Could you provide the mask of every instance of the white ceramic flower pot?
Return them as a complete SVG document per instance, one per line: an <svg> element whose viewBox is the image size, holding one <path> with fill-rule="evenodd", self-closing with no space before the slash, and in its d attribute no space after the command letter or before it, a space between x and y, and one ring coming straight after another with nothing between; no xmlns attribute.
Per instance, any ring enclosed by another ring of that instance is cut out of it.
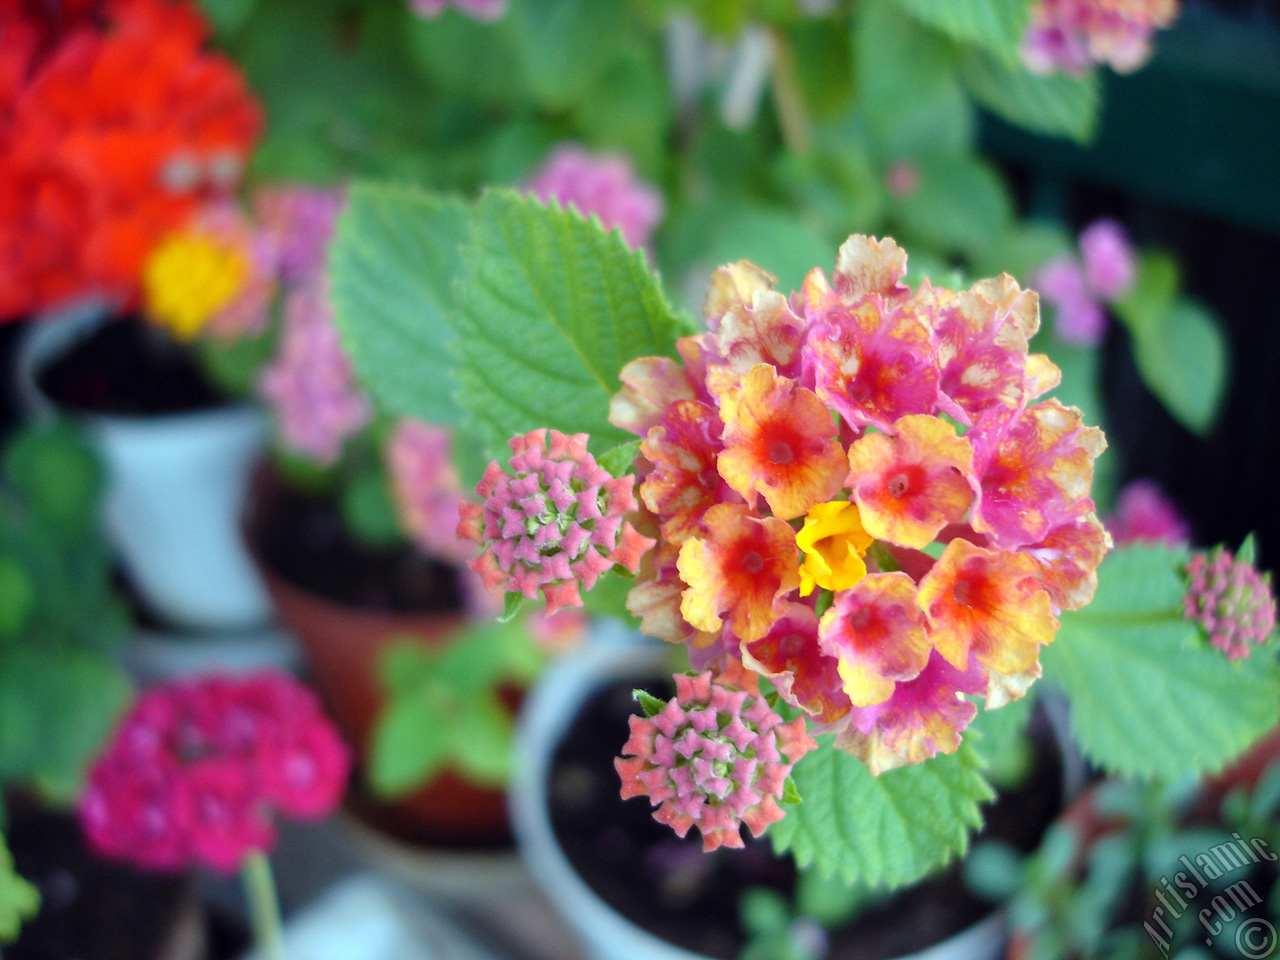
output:
<svg viewBox="0 0 1280 960"><path fill-rule="evenodd" d="M576 715L578 709L595 690L614 678L640 675L661 668L671 648L618 629L604 629L594 634L592 642L553 665L533 688L523 710L517 737L517 773L509 793L514 827L520 849L545 894L586 944L590 960L710 960L663 941L621 916L596 895L571 866L554 836L548 803L548 776L555 751ZM1003 956L1006 939L1003 915L996 913L950 939L900 960L997 960Z"/></svg>
<svg viewBox="0 0 1280 960"><path fill-rule="evenodd" d="M240 536L239 514L252 465L261 457L269 435L265 412L252 404L238 404L212 410L150 417L83 415L79 417L107 470L104 514L107 531L135 587L154 612L175 626L202 631L238 630L259 625L271 618L270 603ZM31 417L49 417L58 413L55 404L39 387L38 376L48 364L111 318L101 307L87 305L34 323L21 346L18 365L19 395Z"/></svg>

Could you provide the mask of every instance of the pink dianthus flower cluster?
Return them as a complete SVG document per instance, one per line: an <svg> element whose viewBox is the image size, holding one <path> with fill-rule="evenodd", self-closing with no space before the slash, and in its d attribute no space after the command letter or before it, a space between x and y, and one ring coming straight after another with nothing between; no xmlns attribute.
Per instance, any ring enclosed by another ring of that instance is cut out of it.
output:
<svg viewBox="0 0 1280 960"><path fill-rule="evenodd" d="M151 869L174 872L199 863L225 873L238 869L250 853L268 850L275 842L274 814L302 820L320 820L332 812L344 794L351 765L350 754L312 692L285 674L265 673L239 678L213 677L151 688L140 695L91 771L79 807L80 820L93 847L102 854Z"/></svg>
<svg viewBox="0 0 1280 960"><path fill-rule="evenodd" d="M1085 346L1095 346L1101 341L1106 329L1106 304L1118 300L1131 289L1135 279L1136 267L1133 249L1124 228L1115 220L1099 220L1087 227L1079 236L1080 257L1066 255L1052 260L1041 268L1036 277L1036 284L1042 294L1055 308L1055 331L1064 342Z"/></svg>
<svg viewBox="0 0 1280 960"><path fill-rule="evenodd" d="M693 664L721 670L734 661L770 679L782 697L876 773L956 750L982 696L990 709L1021 697L1040 674L1039 649L1055 639L1058 611L1087 605L1096 588L1096 569L1110 543L1090 497L1094 460L1106 445L1100 430L1084 424L1079 410L1042 396L1060 382L1060 370L1027 347L1039 324L1038 298L1006 275L959 290L903 284L907 254L893 241L854 236L841 247L831 279L817 267L789 298L774 289L774 277L745 261L717 270L704 306L707 331L676 342L678 356L639 358L623 368L610 420L642 438L636 465L643 511L638 526L658 533L658 545L645 556L627 605L649 635L688 645Z"/></svg>
<svg viewBox="0 0 1280 960"><path fill-rule="evenodd" d="M574 207L584 217L597 216L606 231L618 229L627 245L634 250L648 247L655 228L662 218L664 206L661 194L654 188L637 180L628 160L618 155L596 155L575 144L565 144L556 149L527 183L526 188L545 203L554 199L563 207Z"/></svg>
<svg viewBox="0 0 1280 960"><path fill-rule="evenodd" d="M1040 0L1033 11L1031 24L1024 39L1022 53L1024 63L1033 72L1045 74L1059 71L1079 75L1095 64L1107 64L1120 73L1131 72L1143 66L1151 56L1151 38L1155 31L1170 27L1178 12L1178 0Z"/></svg>

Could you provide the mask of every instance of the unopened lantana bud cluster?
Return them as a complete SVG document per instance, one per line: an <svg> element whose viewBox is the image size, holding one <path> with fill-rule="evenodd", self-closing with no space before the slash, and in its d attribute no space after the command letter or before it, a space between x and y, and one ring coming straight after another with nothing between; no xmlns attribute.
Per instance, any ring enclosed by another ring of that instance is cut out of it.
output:
<svg viewBox="0 0 1280 960"><path fill-rule="evenodd" d="M151 688L140 695L90 773L78 812L86 834L97 852L153 870L178 871L199 863L225 873L239 868L251 853L270 850L276 839L275 815L314 821L328 816L342 800L351 766L351 755L313 693L285 674L265 673L238 678L210 677Z"/></svg>
<svg viewBox="0 0 1280 960"><path fill-rule="evenodd" d="M614 763L623 783L623 799L647 795L658 809L654 817L683 837L697 825L706 852L722 846L743 847L740 826L744 822L756 836L784 815L780 805L792 766L815 745L801 716L785 723L760 694L757 676L738 662L717 677L707 670L696 676L676 675L676 696L652 717L630 717L631 737Z"/></svg>
<svg viewBox="0 0 1280 960"><path fill-rule="evenodd" d="M490 591L518 594L530 600L542 594L548 616L565 606L583 606L579 588L591 589L600 576L618 564L635 573L642 556L655 542L639 533L625 517L637 509L633 476L614 478L587 452L587 434L568 435L544 428L509 440L513 454L505 471L496 461L490 464L476 490L483 503L462 502L458 536L482 545L481 557L468 563Z"/></svg>
<svg viewBox="0 0 1280 960"><path fill-rule="evenodd" d="M1186 565L1188 588L1184 598L1184 613L1187 619L1200 625L1211 644L1221 650L1231 661L1247 657L1255 646L1265 643L1276 623L1277 609L1276 600L1271 588L1270 575L1261 573L1250 563L1236 558L1220 546L1211 552L1197 552Z"/></svg>
<svg viewBox="0 0 1280 960"><path fill-rule="evenodd" d="M1045 357L1028 352L1039 323L1038 298L1006 275L960 290L903 284L907 256L893 241L854 236L841 249L831 278L816 268L790 297L775 290L773 277L745 261L718 270L705 303L706 332L677 341L680 362L664 357L640 358L623 368L610 419L643 439L636 463L646 528L659 530L658 544L645 558L627 604L648 634L688 646L695 668L720 672L744 667L770 680L783 699L876 773L956 750L983 697L989 709L1021 697L1040 674L1039 652L1057 633L1057 611L1082 607L1092 599L1098 565L1110 544L1090 496L1094 460L1106 445L1100 431L1083 423L1079 410L1042 396L1058 384L1061 372Z"/></svg>

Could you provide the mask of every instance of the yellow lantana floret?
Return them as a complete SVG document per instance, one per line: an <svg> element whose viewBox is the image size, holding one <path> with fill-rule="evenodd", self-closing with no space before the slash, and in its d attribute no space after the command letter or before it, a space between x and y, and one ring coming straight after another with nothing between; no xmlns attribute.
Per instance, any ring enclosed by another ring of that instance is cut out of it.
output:
<svg viewBox="0 0 1280 960"><path fill-rule="evenodd" d="M144 293L147 313L153 321L167 329L180 341L191 341L217 313L229 305L240 292L248 278L250 265L243 251L208 234L193 231L173 235L161 242L148 259L144 273Z"/></svg>
<svg viewBox="0 0 1280 960"><path fill-rule="evenodd" d="M849 501L836 501L816 504L807 514L802 529L797 533L796 541L803 554L803 561L800 569L802 597L810 595L816 587L836 591L852 587L866 576L867 570L863 557L874 540L863 528L857 506Z"/></svg>

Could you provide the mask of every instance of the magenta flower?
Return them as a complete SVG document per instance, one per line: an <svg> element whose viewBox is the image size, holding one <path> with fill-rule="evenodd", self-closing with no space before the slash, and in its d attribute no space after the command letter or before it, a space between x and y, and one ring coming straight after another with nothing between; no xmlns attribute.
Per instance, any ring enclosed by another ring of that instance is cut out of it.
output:
<svg viewBox="0 0 1280 960"><path fill-rule="evenodd" d="M292 284L314 281L324 268L337 217L345 205L345 195L342 190L296 186L267 188L258 192L254 200L255 212L262 232L273 240L277 251L280 280Z"/></svg>
<svg viewBox="0 0 1280 960"><path fill-rule="evenodd" d="M291 450L327 466L337 460L345 440L361 430L373 415L370 401L359 388L333 322L325 284L319 281L292 290L285 300L283 329L276 359L261 375L260 392L274 407L283 444Z"/></svg>
<svg viewBox="0 0 1280 960"><path fill-rule="evenodd" d="M506 13L506 0L410 0L415 13L425 18L434 18L440 15L446 7L451 5L456 9L470 17L485 22L491 22L501 18Z"/></svg>
<svg viewBox="0 0 1280 960"><path fill-rule="evenodd" d="M1115 0L1040 0L1033 11L1032 22L1024 39L1022 53L1025 65L1034 73L1062 72L1079 75L1095 63L1109 65L1118 72L1131 72L1144 65L1151 55L1151 38L1155 31L1171 26L1178 10L1178 0L1126 0L1120 3Z"/></svg>
<svg viewBox="0 0 1280 960"><path fill-rule="evenodd" d="M423 553L454 563L461 563L469 551L456 535L460 518L459 505L461 486L451 455L452 436L449 430L403 418L397 425L386 450L386 457L397 507L404 528Z"/></svg>
<svg viewBox="0 0 1280 960"><path fill-rule="evenodd" d="M619 229L626 244L634 249L648 247L653 231L665 211L662 196L656 189L637 180L628 161L618 155L596 155L575 144L566 144L557 148L524 186L545 203L554 199L563 207L575 207L583 217L597 216L605 230Z"/></svg>
<svg viewBox="0 0 1280 960"><path fill-rule="evenodd" d="M351 755L312 693L285 674L265 673L241 678L210 677L153 688L140 695L91 771L79 806L80 820L92 845L101 854L154 870L175 871L199 862L221 872L235 871L251 853L268 850L276 837L274 814L313 821L331 814L343 797L351 765Z"/></svg>
<svg viewBox="0 0 1280 960"><path fill-rule="evenodd" d="M655 819L672 827L681 838L695 825L703 836L703 851L744 846L739 827L745 823L756 837L785 814L779 805L793 765L817 743L808 735L803 717L785 723L760 694L757 675L731 660L723 674L675 675L677 694L655 717L630 717L631 736L614 765L622 780L622 799L646 795L656 807Z"/></svg>
<svg viewBox="0 0 1280 960"><path fill-rule="evenodd" d="M511 439L510 474L492 461L477 488L482 504L462 501L458 536L482 544L483 553L468 565L482 578L487 590L517 593L532 600L541 590L548 616L565 606L582 606L579 585L589 590L600 576L618 563L634 574L653 540L641 535L623 517L637 508L633 476L615 478L598 466L586 447L587 434L568 435L542 429Z"/></svg>
<svg viewBox="0 0 1280 960"><path fill-rule="evenodd" d="M1047 262L1037 273L1036 285L1042 295L1055 308L1055 331L1063 341L1084 346L1096 346L1105 334L1107 317L1104 304L1116 301L1125 295L1134 283L1136 272L1134 251L1124 228L1114 220L1105 219L1093 222L1079 236L1080 257L1066 255Z"/></svg>
<svg viewBox="0 0 1280 960"><path fill-rule="evenodd" d="M1188 525L1173 502L1167 498L1155 481L1142 479L1131 482L1119 493L1115 512L1105 525L1117 546L1137 542L1179 544L1187 543L1190 538Z"/></svg>
<svg viewBox="0 0 1280 960"><path fill-rule="evenodd" d="M1248 656L1252 646L1264 643L1275 626L1277 609L1268 574L1261 574L1252 564L1236 560L1230 552L1220 547L1208 553L1196 553L1187 564L1188 589L1184 597L1184 615L1201 626L1211 643L1233 660Z"/></svg>

